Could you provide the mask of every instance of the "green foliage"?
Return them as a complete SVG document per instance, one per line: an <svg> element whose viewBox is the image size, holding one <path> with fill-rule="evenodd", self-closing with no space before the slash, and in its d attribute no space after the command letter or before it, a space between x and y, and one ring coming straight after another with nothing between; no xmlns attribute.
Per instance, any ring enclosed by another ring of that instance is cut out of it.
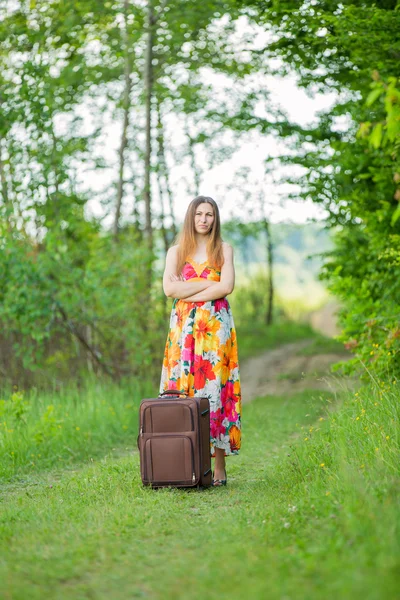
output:
<svg viewBox="0 0 400 600"><path fill-rule="evenodd" d="M247 324L262 324L266 322L267 300L268 278L265 274L259 271L251 280L235 286L234 292L228 298L235 320L238 325Z"/></svg>
<svg viewBox="0 0 400 600"><path fill-rule="evenodd" d="M257 21L261 21L275 33L275 38L264 50L269 59L280 59L274 72L283 75L295 71L300 85L312 94L317 91L334 92L336 96L333 106L320 112L317 125L303 126L283 120L276 125L280 135L287 137L293 151L278 158L285 165L298 165L303 167L301 176L284 176L285 183L301 184L289 197L311 199L323 205L328 214L328 221L334 232L336 248L325 255L326 261L322 276L329 284L331 290L341 301L342 340L357 356L346 367L378 374L400 374L398 334L400 320L399 307L400 163L399 153L400 125L399 59L400 53L400 14L397 1L363 2L300 3L290 0L283 3L251 3Z"/></svg>
<svg viewBox="0 0 400 600"><path fill-rule="evenodd" d="M0 400L0 420L4 418L8 418L11 422L11 426L16 425L22 422L26 425L27 419L27 415L31 407L31 403L24 399L24 393L20 391L14 391L11 395L8 401Z"/></svg>
<svg viewBox="0 0 400 600"><path fill-rule="evenodd" d="M344 327L341 337L347 347L355 352L357 358L346 367L363 365L364 373L371 371L390 378L394 374L398 377L400 373L400 314L399 309L400 287L400 225L398 221L400 194L400 134L400 95L396 79L392 78L386 83L376 76L372 86L373 95L367 98L368 105L381 100L385 110L382 121L372 124L361 123L356 143L369 155L358 178L359 191L348 209L355 221L335 234L336 250L327 261L322 276L329 281L331 290L343 300L345 306L341 313L341 320Z"/></svg>
<svg viewBox="0 0 400 600"><path fill-rule="evenodd" d="M56 375L59 381L91 371L120 379L159 364L166 331L167 304L160 288L160 273L149 274L155 257L145 249L141 219L144 106L143 62L147 43L152 43L152 105L160 107L156 140L174 155L173 144L163 137L163 118L172 111L184 117L189 140L178 159L187 158L189 149L195 171L195 145L204 144L210 164L223 159L238 147L218 140L218 134L230 129L237 135L255 130L282 136L291 147L280 163L304 166L305 176L285 176L285 183L300 183L302 188L287 197L311 198L328 210L330 224L338 229L336 251L329 257L323 274L343 304L344 341L357 350L358 360L377 371L398 369L397 324L400 206L398 155L399 123L398 57L400 50L400 13L396 1L326 3L213 1L194 8L185 1L142 3L79 1L71 2L37 0L30 3L16 1L0 22L0 94L1 98L0 145L1 220L0 299L1 345L12 351L2 354L2 374L12 382L45 384ZM281 110L268 107L268 117L260 117L259 109L266 98L265 88L246 77L261 72L284 74L296 71L300 85L311 91L341 92L333 108L320 112L318 125L304 126L290 123ZM95 150L105 130L107 112L118 123L124 110L127 141L118 159L126 159L99 198L83 188L78 173L111 167ZM234 313L240 326L265 314L265 280L257 275L242 304L233 299ZM100 200L108 218L114 216L117 186L124 187L118 244L100 223L89 219L90 200ZM273 34L265 48L254 47L245 39L231 43L236 24L243 17ZM226 234L236 236L245 267L260 233L260 223L236 223ZM204 68L225 76L226 86L215 102L201 76ZM173 196L161 165L161 145L157 161L152 158L161 196ZM149 6L155 13L150 37L145 25ZM276 261L290 263L290 257L277 246ZM299 231L284 232L297 250ZM267 167L274 170L277 157L269 157ZM81 117L90 110L91 126ZM305 275L299 267L295 284ZM316 261L307 265L308 273L316 268ZM123 81L133 84L123 91Z"/></svg>
<svg viewBox="0 0 400 600"><path fill-rule="evenodd" d="M160 329L164 316L156 295L152 319L148 324L148 309L144 299L147 293L145 268L148 255L147 247L135 243L135 237L127 231L116 244L110 235L100 233L96 225L84 219L75 217L63 228L53 227L39 246L27 237L17 236L17 232L4 227L0 257L0 321L3 325L3 334L7 335L9 348L17 360L10 362L8 376L23 385L32 382L33 373L37 373L35 380L45 384L55 373L58 381L70 379L72 369L79 378L84 372L86 366L97 373L105 373L118 378L139 373L151 364L155 357L161 361L159 348L163 345L163 333Z"/></svg>

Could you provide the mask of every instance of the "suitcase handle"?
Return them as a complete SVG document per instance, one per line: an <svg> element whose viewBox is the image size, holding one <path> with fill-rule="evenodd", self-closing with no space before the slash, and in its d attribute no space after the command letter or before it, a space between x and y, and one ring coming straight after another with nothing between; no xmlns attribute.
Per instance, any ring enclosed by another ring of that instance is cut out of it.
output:
<svg viewBox="0 0 400 600"><path fill-rule="evenodd" d="M167 395L182 396L180 395L188 396L188 393L183 391L183 392L176 390L169 389L159 394L159 397L162 397L163 395Z"/></svg>

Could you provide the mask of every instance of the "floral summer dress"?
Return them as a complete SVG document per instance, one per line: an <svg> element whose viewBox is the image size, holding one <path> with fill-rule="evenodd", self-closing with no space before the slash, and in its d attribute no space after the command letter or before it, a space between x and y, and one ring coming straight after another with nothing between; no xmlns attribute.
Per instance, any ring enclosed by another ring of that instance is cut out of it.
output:
<svg viewBox="0 0 400 600"><path fill-rule="evenodd" d="M181 299L174 299L170 317L170 326L165 347L160 386L160 393L169 389L174 389L187 392L189 396L207 396L210 402L210 448L211 456L215 456L215 448L223 449L225 455L238 454L241 444L241 392L236 331L229 303L226 298L197 302L187 302ZM220 271L204 262L199 264L189 257L182 270L184 279L220 281Z"/></svg>

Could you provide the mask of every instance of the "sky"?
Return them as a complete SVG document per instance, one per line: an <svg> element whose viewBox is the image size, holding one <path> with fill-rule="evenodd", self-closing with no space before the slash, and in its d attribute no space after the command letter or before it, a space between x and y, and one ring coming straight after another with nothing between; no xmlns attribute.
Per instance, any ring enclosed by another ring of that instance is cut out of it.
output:
<svg viewBox="0 0 400 600"><path fill-rule="evenodd" d="M208 171L205 159L198 152L197 159L203 171L200 190L193 190L194 195L200 194L213 197L219 206L222 220L228 219L231 215L247 219L249 201L244 200L239 181L235 186L234 174L241 169L248 167L254 193L253 201L257 207L256 194L262 189L265 206L265 211L272 222L287 222L304 223L311 219L324 219L326 212L310 200L287 200L288 193L293 191L293 186L286 184L279 185L266 181L264 162L269 156L284 153L285 145L283 140L277 140L271 135L264 136L258 132L254 132L251 140L240 143L234 155L229 159ZM302 125L316 124L316 111L330 107L334 99L333 95L316 95L315 99L307 96L303 89L299 88L294 77L278 78L280 77L265 77L265 85L270 91L275 105L279 105L287 113L290 120ZM184 177L186 166L181 167L174 167L172 175L173 186L176 190L175 203L176 214L181 214L185 211L190 199L184 186L179 181ZM218 77L209 75L209 80L218 90ZM285 170L277 169L274 176L280 176ZM254 211L256 215L260 212L256 207ZM291 175L296 168L291 167Z"/></svg>
<svg viewBox="0 0 400 600"><path fill-rule="evenodd" d="M304 223L312 219L324 219L325 211L310 200L287 200L286 196L294 187L287 184L276 184L265 181L264 160L285 150L284 141L278 141L270 135L264 136L257 132L253 132L251 139L240 143L232 157L208 170L205 154L199 148L196 153L196 160L202 172L200 188L196 189L185 182L188 177L188 163L174 165L170 170L171 184L174 194L174 209L178 222L182 222L189 202L197 195L211 196L218 203L222 222L234 216L247 220L251 218L248 209L249 205L256 205L253 215L258 216L256 196L262 189L265 205L265 212L271 222L283 222ZM275 105L279 105L287 112L289 119L302 125L311 125L315 120L316 111L328 108L334 100L332 96L317 94L313 99L306 95L305 91L297 86L294 77L272 77L265 77L267 87L270 91ZM103 145L111 162L115 161L117 148L120 142L120 124L110 123L106 131ZM249 168L249 194L253 189L254 197L253 201L245 201L239 182L233 174L244 168ZM110 173L85 173L85 184L88 188L101 190L107 183ZM174 132L173 139L177 148L183 142L184 134L178 121L172 115L168 120L168 129ZM94 214L100 215L103 209L95 200L90 203ZM209 74L209 82L218 90L218 76ZM156 190L152 196L156 209L158 200ZM277 169L274 176L280 176L282 169ZM291 174L296 167L291 167Z"/></svg>
<svg viewBox="0 0 400 600"><path fill-rule="evenodd" d="M234 155L209 169L205 154L201 147L196 148L196 161L201 172L200 189L195 189L187 160L183 159L181 164L170 164L170 178L173 191L174 212L178 223L182 222L189 202L198 194L214 197L219 207L222 222L234 216L244 220L256 218L263 212L273 222L284 222L303 223L313 219L323 219L326 213L320 206L310 201L287 200L288 193L294 191L293 186L284 183L278 184L265 176L264 162L268 157L285 152L284 140L277 140L272 136L255 132L238 142ZM88 204L88 213L100 217L106 212L102 203L106 197L115 198L115 191L109 187L117 178L117 152L121 135L121 118L117 121L106 118L96 152L104 158L109 168L92 170L87 168L87 164L78 167L79 188L83 191L88 191L92 198ZM317 112L328 108L337 101L336 95L316 93L313 98L296 84L295 76L284 77L261 75L257 77L257 85L269 91L272 105L281 107L291 121L304 125L315 125ZM250 39L253 48L263 48L268 42L269 33L262 28L248 22L247 17L241 17L237 22L236 32L232 37L233 45L241 51L246 51ZM223 75L204 69L202 75L203 82L212 86L214 98L226 93L228 79ZM169 142L178 149L185 141L182 125L176 115L168 115L166 122L170 138ZM83 118L85 133L93 131L96 125L90 106L82 105L79 114ZM127 188L127 194L124 200L122 214L131 215L133 192ZM236 173L248 169L247 197L243 192L242 180ZM155 214L160 212L160 200L154 185L152 199ZM62 117L58 125L58 135L69 127L68 119L63 122ZM103 225L110 226L113 220L111 215L103 221ZM274 175L279 178L285 171L277 167ZM299 174L295 167L291 167L291 174ZM8 0L8 9L12 9L12 1ZM226 141L230 140L230 133L226 132ZM263 198L262 212L259 198Z"/></svg>
<svg viewBox="0 0 400 600"><path fill-rule="evenodd" d="M231 157L209 169L204 151L199 144L196 150L196 161L201 173L200 189L195 189L187 158L183 156L181 164L170 165L170 178L177 224L181 223L189 202L197 195L211 196L218 203L222 222L234 217L246 220L259 218L263 212L274 223L281 222L304 223L312 219L323 219L326 211L311 201L296 201L287 199L288 193L294 191L293 186L284 183L278 185L265 176L264 162L267 157L286 152L284 140L277 140L272 136L255 132L238 142L236 150ZM334 95L317 93L312 97L296 84L296 76L282 77L266 75L259 75L256 83L270 92L271 102L284 110L290 120L302 125L316 124L316 113L331 106L337 99ZM82 173L82 188L96 193L89 204L89 211L97 217L105 213L101 201L105 189L110 186L110 180L116 179L116 168ZM120 143L121 123L110 120L105 124L100 142L101 153L110 165L116 165L118 147ZM238 23L236 45L250 33L254 47L264 47L268 33L258 27L251 25L243 18ZM166 129L169 134L169 142L178 151L185 141L182 125L176 115L171 114L166 117ZM228 78L209 69L202 72L203 83L212 85L214 100L226 92ZM244 169L248 169L247 197L243 192L240 178L236 174ZM155 214L159 213L160 201L155 185L151 194ZM131 203L132 194L128 191L122 214L130 215L132 210ZM90 124L91 116L89 108L83 110L86 122ZM112 215L103 221L104 226L111 225ZM273 175L280 176L284 171L278 167ZM225 133L227 142L232 136L229 131ZM296 174L296 167L291 167L291 175ZM263 209L258 198L263 197Z"/></svg>

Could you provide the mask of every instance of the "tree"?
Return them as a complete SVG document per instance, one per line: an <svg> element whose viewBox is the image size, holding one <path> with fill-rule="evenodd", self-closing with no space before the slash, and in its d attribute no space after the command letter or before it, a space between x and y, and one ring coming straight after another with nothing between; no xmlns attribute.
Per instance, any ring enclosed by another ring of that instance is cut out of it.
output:
<svg viewBox="0 0 400 600"><path fill-rule="evenodd" d="M397 114L400 47L400 15L396 0L383 0L376 2L322 2L246 3L251 17L271 32L273 39L261 52L269 59L281 59L273 72L283 75L295 71L299 84L311 93L333 91L338 95L334 107L320 113L318 126L304 127L288 122L280 122L280 133L290 141L292 152L280 157L281 164L303 166L303 176L284 179L301 186L301 193L294 192L290 197L310 198L327 209L329 225L337 231L335 250L328 255L323 275L345 304L340 318L344 328L343 341L356 352L355 365L361 359L369 368L382 372L393 370L399 375L397 339L399 325L398 306L400 272L395 250L400 229L398 201L398 124L393 115Z"/></svg>

